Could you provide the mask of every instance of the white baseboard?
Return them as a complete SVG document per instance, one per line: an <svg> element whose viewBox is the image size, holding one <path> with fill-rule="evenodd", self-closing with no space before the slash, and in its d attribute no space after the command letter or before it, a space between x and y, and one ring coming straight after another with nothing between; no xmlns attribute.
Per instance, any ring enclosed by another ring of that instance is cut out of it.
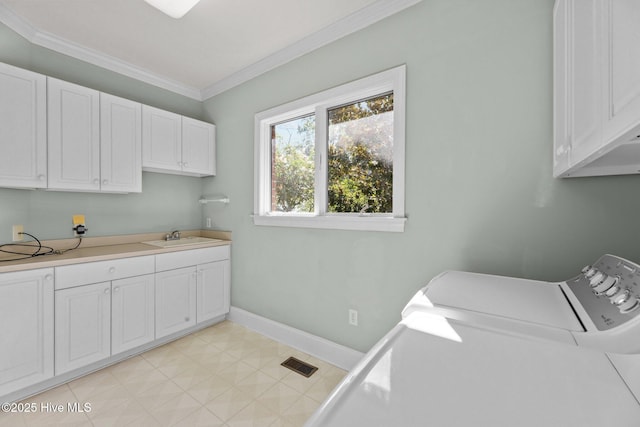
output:
<svg viewBox="0 0 640 427"><path fill-rule="evenodd" d="M350 370L365 355L363 353L311 334L249 312L245 310L235 307L231 307L227 319L270 338L313 356L345 370Z"/></svg>

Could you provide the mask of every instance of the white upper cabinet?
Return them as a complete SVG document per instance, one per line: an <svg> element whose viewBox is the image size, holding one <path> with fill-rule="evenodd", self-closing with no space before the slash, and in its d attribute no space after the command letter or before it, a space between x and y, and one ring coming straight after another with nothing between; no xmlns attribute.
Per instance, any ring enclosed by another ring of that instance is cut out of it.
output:
<svg viewBox="0 0 640 427"><path fill-rule="evenodd" d="M211 124L145 105L143 109L143 169L148 171L196 176L208 176L215 175L215 126Z"/></svg>
<svg viewBox="0 0 640 427"><path fill-rule="evenodd" d="M5 64L0 62L0 187L27 188L41 188L64 191L130 193L142 191L142 170L201 177L216 175L216 146L214 125L71 83Z"/></svg>
<svg viewBox="0 0 640 427"><path fill-rule="evenodd" d="M88 88L52 78L48 78L48 104L49 188L61 190L100 191L100 177L99 92Z"/></svg>
<svg viewBox="0 0 640 427"><path fill-rule="evenodd" d="M143 166L144 170L171 172L169 171L182 172L182 163L181 152L182 148L181 133L181 117L180 115L145 105L143 108Z"/></svg>
<svg viewBox="0 0 640 427"><path fill-rule="evenodd" d="M183 171L198 175L215 175L216 171L215 154L215 126L209 123L204 122L186 117L182 117L182 160Z"/></svg>
<svg viewBox="0 0 640 427"><path fill-rule="evenodd" d="M640 3L634 0L556 0L554 13L554 176L563 177L640 173L640 57L640 32L637 25L640 20Z"/></svg>
<svg viewBox="0 0 640 427"><path fill-rule="evenodd" d="M142 192L142 146L141 115L142 107L139 103L100 92L100 163L101 191L116 192Z"/></svg>
<svg viewBox="0 0 640 427"><path fill-rule="evenodd" d="M49 189L61 190L124 193L141 191L141 104L53 78L48 78L48 109Z"/></svg>
<svg viewBox="0 0 640 427"><path fill-rule="evenodd" d="M627 142L640 135L639 129L640 121L640 29L638 25L640 21L640 3L636 0L607 0L604 16L607 30L604 34L608 65L604 69L606 86L605 91L606 100L605 133L604 137L607 141L621 138L623 142Z"/></svg>
<svg viewBox="0 0 640 427"><path fill-rule="evenodd" d="M47 184L46 83L46 76L35 73L5 64L0 63L0 186L4 187L27 188L45 188Z"/></svg>

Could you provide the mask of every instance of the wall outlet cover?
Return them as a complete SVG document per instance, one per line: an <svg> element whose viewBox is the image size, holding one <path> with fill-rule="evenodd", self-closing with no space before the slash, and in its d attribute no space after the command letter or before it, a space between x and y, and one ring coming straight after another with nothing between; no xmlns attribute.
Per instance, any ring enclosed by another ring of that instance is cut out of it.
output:
<svg viewBox="0 0 640 427"><path fill-rule="evenodd" d="M85 223L85 216L83 215L73 215L72 221L74 226L80 225L84 225Z"/></svg>
<svg viewBox="0 0 640 427"><path fill-rule="evenodd" d="M23 225L13 225L12 230L12 241L14 242L19 241L23 241L24 237L23 234L19 234L24 231Z"/></svg>
<svg viewBox="0 0 640 427"><path fill-rule="evenodd" d="M349 315L349 324L354 326L358 326L358 311L353 309L349 309L348 313Z"/></svg>

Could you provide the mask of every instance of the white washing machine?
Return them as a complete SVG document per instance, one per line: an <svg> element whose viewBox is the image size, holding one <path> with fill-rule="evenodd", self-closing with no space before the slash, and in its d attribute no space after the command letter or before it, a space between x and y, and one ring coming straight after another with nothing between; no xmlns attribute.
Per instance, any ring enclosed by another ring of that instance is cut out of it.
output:
<svg viewBox="0 0 640 427"><path fill-rule="evenodd" d="M476 427L553 426L640 426L640 265L606 254L592 266L585 267L580 275L565 282L553 283L462 272L445 272L435 278L412 298L403 311L403 320L372 348L307 422L306 426L351 427L472 426Z"/></svg>

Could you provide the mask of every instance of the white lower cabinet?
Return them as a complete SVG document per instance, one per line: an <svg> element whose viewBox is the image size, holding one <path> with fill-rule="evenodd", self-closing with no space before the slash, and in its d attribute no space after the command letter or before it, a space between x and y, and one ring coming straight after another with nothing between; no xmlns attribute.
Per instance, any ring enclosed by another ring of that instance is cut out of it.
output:
<svg viewBox="0 0 640 427"><path fill-rule="evenodd" d="M143 256L56 267L55 300L55 371L56 375L76 369L107 358L118 353L152 341L154 337L153 311L154 301L154 280L155 260L154 256Z"/></svg>
<svg viewBox="0 0 640 427"><path fill-rule="evenodd" d="M182 330L195 325L196 323L196 271L194 267L189 267L156 273L156 338L160 338Z"/></svg>
<svg viewBox="0 0 640 427"><path fill-rule="evenodd" d="M155 278L154 274L112 281L111 333L112 345L112 354L116 354L148 343L154 340L155 336Z"/></svg>
<svg viewBox="0 0 640 427"><path fill-rule="evenodd" d="M49 388L53 377L67 373L81 374L119 360L125 355L151 348L155 342L162 343L172 338L162 338L185 331L194 330L197 324L222 318L230 309L230 246L220 246L153 255L92 262L42 269L0 274L0 324L5 326L0 330L0 400L26 396L38 391L39 384Z"/></svg>
<svg viewBox="0 0 640 427"><path fill-rule="evenodd" d="M50 378L54 376L53 363L54 331L53 327L54 315L54 282L53 268L0 274L0 342L0 396Z"/></svg>
<svg viewBox="0 0 640 427"><path fill-rule="evenodd" d="M230 308L230 300L229 296L230 288L230 263L228 259L220 261L197 265L197 322L199 323L228 313Z"/></svg>
<svg viewBox="0 0 640 427"><path fill-rule="evenodd" d="M76 287L56 291L55 300L55 373L58 375L109 357L111 353L110 343L111 297L111 285L108 281L95 284Z"/></svg>
<svg viewBox="0 0 640 427"><path fill-rule="evenodd" d="M56 320L55 335L56 375L87 365L150 342L154 340L154 300L155 287L153 274L140 276L58 290L55 296Z"/></svg>
<svg viewBox="0 0 640 427"><path fill-rule="evenodd" d="M75 287L56 291L55 300L56 314L55 335L56 375L87 365L150 342L154 340L154 274L147 275Z"/></svg>
<svg viewBox="0 0 640 427"><path fill-rule="evenodd" d="M229 312L230 298L230 246L217 247L189 250L158 255L156 257L156 269L163 272L156 273L156 338L173 333L202 322L224 315ZM169 300L170 294L174 301Z"/></svg>

